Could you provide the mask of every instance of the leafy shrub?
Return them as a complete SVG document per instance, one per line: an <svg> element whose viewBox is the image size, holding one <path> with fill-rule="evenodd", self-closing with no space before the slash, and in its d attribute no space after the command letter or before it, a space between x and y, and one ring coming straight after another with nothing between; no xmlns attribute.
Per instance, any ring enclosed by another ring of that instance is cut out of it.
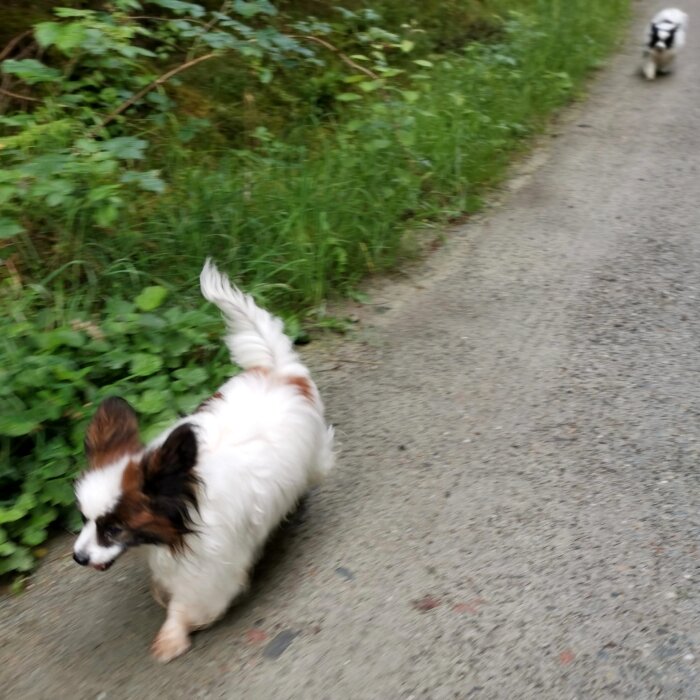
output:
<svg viewBox="0 0 700 700"><path fill-rule="evenodd" d="M130 402L143 418L144 440L149 440L180 415L189 413L233 371L221 342L222 324L210 309L186 310L177 306L161 307L165 292L162 287L152 286L143 290L133 301L113 298L106 303L101 323L79 314L66 323L47 311L37 316L18 314L3 330L0 347L0 508L0 573L29 571L34 565L33 550L45 540L51 527L60 524L73 529L79 524L73 504L72 480L82 466L82 444L85 427L97 404L108 395L120 395Z"/></svg>
<svg viewBox="0 0 700 700"><path fill-rule="evenodd" d="M0 206L0 239L14 244L39 267L42 262L36 254L32 237L53 238L53 248L68 259L79 255L80 239L73 238L76 227L111 231L136 191L160 194L167 188L158 168L140 169L154 133L167 133L176 104L165 87L183 72L207 61L233 54L265 84L273 78L272 66L283 63L286 70L322 63L315 53L319 45L334 48L320 37L333 31L331 25L310 19L290 24L283 32L272 24L278 10L267 0L232 0L213 12L201 4L176 0L115 0L99 9L55 8L56 20L36 24L33 37L44 55L39 58L7 58L0 64L4 78L24 92L3 91L17 102L13 111L0 117ZM386 77L390 74L380 44L398 41L398 37L372 26L363 35L374 52L373 62ZM192 120L176 132L185 141L207 124L206 120ZM156 16L142 14L145 6L157 6Z"/></svg>

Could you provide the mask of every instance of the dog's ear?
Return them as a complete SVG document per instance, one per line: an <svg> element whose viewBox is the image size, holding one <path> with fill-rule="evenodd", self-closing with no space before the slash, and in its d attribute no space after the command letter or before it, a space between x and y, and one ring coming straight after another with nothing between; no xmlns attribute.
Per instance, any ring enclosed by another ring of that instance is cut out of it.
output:
<svg viewBox="0 0 700 700"><path fill-rule="evenodd" d="M148 509L162 525L159 540L176 550L183 546L184 536L192 531L192 511L198 510L197 491L199 480L194 470L197 460L198 447L195 432L190 424L184 424L173 430L161 447L145 455L141 465L142 473L142 492L148 499Z"/></svg>
<svg viewBox="0 0 700 700"><path fill-rule="evenodd" d="M163 444L144 459L143 466L143 490L145 494L153 498L182 498L193 478L192 471L196 463L198 450L196 435L190 424L183 424L173 430Z"/></svg>
<svg viewBox="0 0 700 700"><path fill-rule="evenodd" d="M109 397L102 402L98 408L87 429L85 440L85 450L90 468L99 468L107 465L126 455L138 452L143 447L140 440L137 415L126 401L118 397Z"/></svg>
<svg viewBox="0 0 700 700"><path fill-rule="evenodd" d="M667 43L666 44L668 48L672 48L673 44L674 44L675 34L678 28L677 26L673 26L669 31L669 35L665 43Z"/></svg>

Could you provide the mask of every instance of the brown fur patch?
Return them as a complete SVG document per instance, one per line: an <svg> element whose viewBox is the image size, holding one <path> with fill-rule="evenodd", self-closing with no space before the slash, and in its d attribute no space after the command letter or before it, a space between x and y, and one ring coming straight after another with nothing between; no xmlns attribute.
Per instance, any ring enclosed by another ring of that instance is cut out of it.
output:
<svg viewBox="0 0 700 700"><path fill-rule="evenodd" d="M184 537L191 531L189 518L187 514L189 506L197 507L196 490L198 481L192 470L196 456L196 444L189 425L183 425L176 429L162 446L146 454L138 461L133 460L128 463L122 475L122 495L114 508L97 527L104 530L113 525L124 529L125 544L163 544L178 552L184 548ZM184 460L181 464L176 463L180 457Z"/></svg>
<svg viewBox="0 0 700 700"><path fill-rule="evenodd" d="M128 541L123 543L128 545L141 544L163 544L179 551L183 546L183 536L166 517L153 511L150 500L143 491L143 471L141 462L130 461L122 476L122 494L114 509L100 520L98 524L98 536L111 526L117 526L124 529L124 537L129 538L136 537L137 541ZM111 543L103 542L105 546Z"/></svg>
<svg viewBox="0 0 700 700"><path fill-rule="evenodd" d="M215 401L223 399L223 395L219 390L210 397L202 401L197 407L193 413L197 413L211 408L211 404Z"/></svg>
<svg viewBox="0 0 700 700"><path fill-rule="evenodd" d="M262 376L266 376L270 374L270 369L263 367L251 367L244 372L247 374L258 374Z"/></svg>
<svg viewBox="0 0 700 700"><path fill-rule="evenodd" d="M137 416L129 404L121 398L111 397L104 400L100 405L88 427L85 439L85 448L88 464L90 469L102 468L127 455L139 452L142 448L139 432Z"/></svg>
<svg viewBox="0 0 700 700"><path fill-rule="evenodd" d="M314 402L314 395L313 386L310 380L307 378L299 376L285 378L286 383L297 388L301 395L310 402Z"/></svg>

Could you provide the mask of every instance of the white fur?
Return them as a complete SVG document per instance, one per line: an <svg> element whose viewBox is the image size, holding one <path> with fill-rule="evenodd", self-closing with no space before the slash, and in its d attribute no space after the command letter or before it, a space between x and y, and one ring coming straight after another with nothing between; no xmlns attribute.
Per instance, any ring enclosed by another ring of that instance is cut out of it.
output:
<svg viewBox="0 0 700 700"><path fill-rule="evenodd" d="M666 73L670 71L678 54L683 48L685 44L688 21L688 15L679 9L671 8L660 11L654 16L647 31L642 69L643 74L648 80L652 80L660 73ZM672 47L668 48L663 42L673 30L674 38ZM658 40L653 46L654 27L656 27Z"/></svg>
<svg viewBox="0 0 700 700"><path fill-rule="evenodd" d="M121 481L123 472L128 462L129 457L124 457L116 462L103 468L92 470L85 473L76 484L76 495L79 507L86 521L74 545L74 552L81 557L87 557L91 564L98 567L111 563L122 551L123 547L119 545L101 546L98 540L95 521L101 516L111 511L117 503L121 495Z"/></svg>
<svg viewBox="0 0 700 700"><path fill-rule="evenodd" d="M105 467L86 472L76 484L76 495L80 509L85 518L92 521L112 510L117 503L121 494L121 481L123 472L129 460L127 457L122 457L119 461Z"/></svg>
<svg viewBox="0 0 700 700"><path fill-rule="evenodd" d="M311 378L283 331L283 323L255 305L253 299L231 285L210 261L201 272L201 293L223 311L229 330L226 341L234 360L244 369L261 368L265 371L245 372L231 379L219 389L222 398L211 400L205 409L182 419L153 441L147 450L162 444L175 427L187 422L193 426L197 439L198 513L192 513L195 533L186 536L186 549L178 554L163 546L150 546L149 561L156 591L161 598L168 600L166 620L153 645L155 657L166 662L189 648L189 631L214 623L246 585L249 571L270 532L280 523L310 486L318 483L333 465L333 430L325 424L322 402L313 383L311 401L288 378ZM102 469L91 472L78 484L78 496L82 510L89 518L96 517L119 497L118 477L125 466L120 463L101 476ZM90 531L87 524L80 537L90 540Z"/></svg>
<svg viewBox="0 0 700 700"><path fill-rule="evenodd" d="M109 564L114 561L116 557L122 553L123 547L117 544L111 545L106 547L99 544L97 536L97 528L94 520L89 520L82 529L80 534L75 543L74 551L79 552L87 556L92 566L98 567Z"/></svg>

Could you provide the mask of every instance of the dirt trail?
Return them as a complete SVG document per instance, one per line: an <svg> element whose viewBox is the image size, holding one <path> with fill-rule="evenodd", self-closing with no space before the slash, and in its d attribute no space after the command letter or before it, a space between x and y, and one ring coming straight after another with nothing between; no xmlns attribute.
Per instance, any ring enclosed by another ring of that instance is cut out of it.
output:
<svg viewBox="0 0 700 700"><path fill-rule="evenodd" d="M626 46L601 75L585 104L569 110L497 207L451 236L447 247L407 281L383 288L375 306L365 308L358 336L326 350L309 348L342 447L337 471L275 542L258 575L252 593L212 630L196 635L193 652L164 668L153 664L146 653L163 615L148 596L146 570L136 555L126 557L106 575L90 574L69 561L69 540L58 542L26 595L0 603L0 695L26 699L210 698L368 700L468 698L696 698L700 696L700 482L698 467L700 424L700 212L700 40L692 28L678 74L649 85L636 78L639 32L655 4L635 2L638 19ZM700 18L700 0L685 2L690 18Z"/></svg>

